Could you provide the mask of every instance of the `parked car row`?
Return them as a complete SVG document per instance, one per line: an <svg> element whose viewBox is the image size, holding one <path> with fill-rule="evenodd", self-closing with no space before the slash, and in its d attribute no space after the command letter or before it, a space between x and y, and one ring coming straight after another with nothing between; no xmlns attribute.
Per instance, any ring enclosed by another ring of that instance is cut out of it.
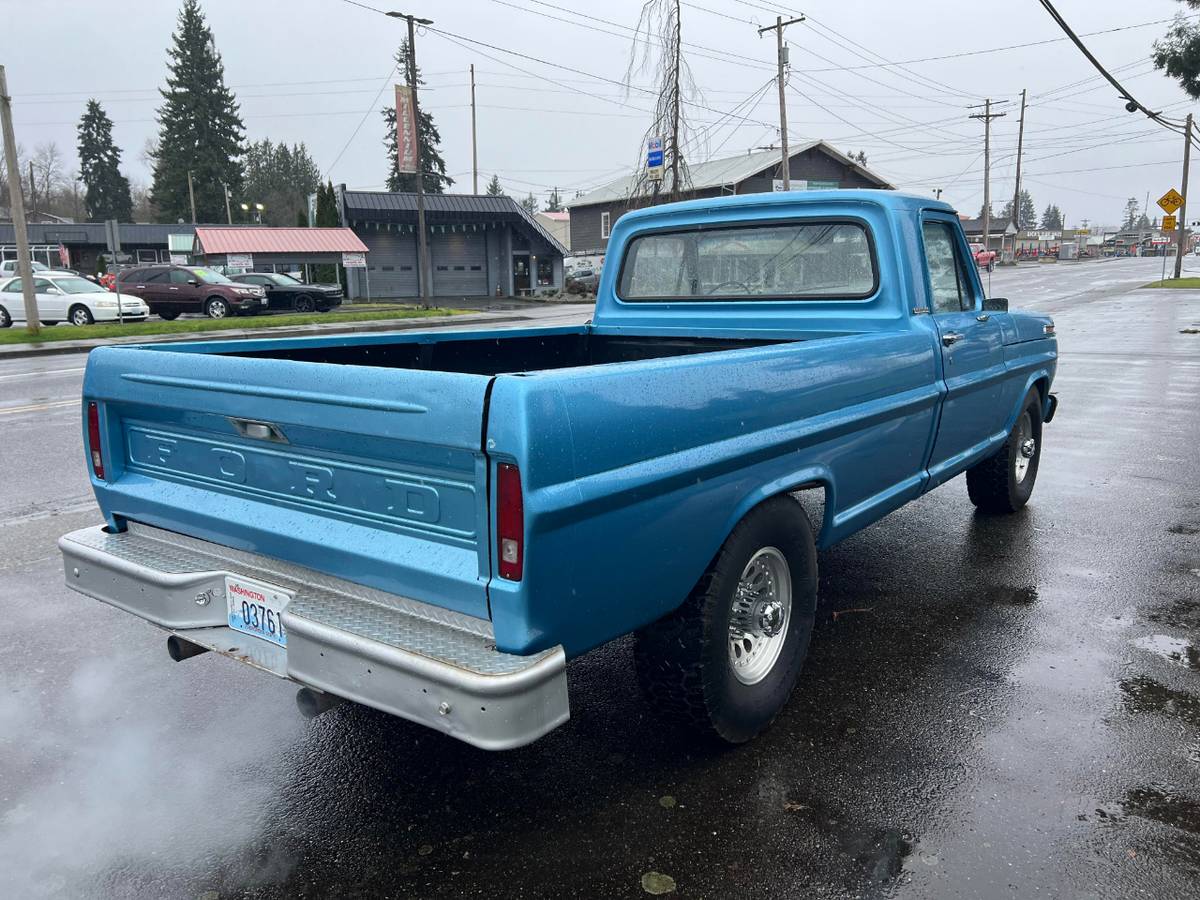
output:
<svg viewBox="0 0 1200 900"><path fill-rule="evenodd" d="M45 325L66 321L78 325L118 320L118 299L111 291L119 289L123 319L143 320L152 313L170 321L185 313L202 313L215 319L274 310L291 310L304 313L330 310L342 304L343 290L340 284L306 284L288 275L276 273L245 273L229 277L204 266L148 265L130 267L101 277L98 283L66 270L51 270L42 263L32 262L39 319ZM0 329L25 320L21 278L15 276L16 260L0 261L0 275L9 279L0 283Z"/></svg>

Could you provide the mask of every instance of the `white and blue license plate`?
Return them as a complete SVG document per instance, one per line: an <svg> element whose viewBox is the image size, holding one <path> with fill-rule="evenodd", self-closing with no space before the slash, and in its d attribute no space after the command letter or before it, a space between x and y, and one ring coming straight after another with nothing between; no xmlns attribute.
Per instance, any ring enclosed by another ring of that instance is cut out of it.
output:
<svg viewBox="0 0 1200 900"><path fill-rule="evenodd" d="M225 590L228 608L228 623L230 628L268 641L286 648L287 636L282 619L283 610L293 597L289 592L279 587L243 577L226 575L225 580Z"/></svg>

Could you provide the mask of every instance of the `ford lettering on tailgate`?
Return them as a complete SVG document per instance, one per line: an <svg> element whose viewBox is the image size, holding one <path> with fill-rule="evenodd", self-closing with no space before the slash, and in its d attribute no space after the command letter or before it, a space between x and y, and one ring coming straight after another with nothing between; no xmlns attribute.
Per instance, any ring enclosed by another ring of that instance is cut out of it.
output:
<svg viewBox="0 0 1200 900"><path fill-rule="evenodd" d="M471 483L385 469L377 466L309 456L277 446L251 447L130 424L126 426L128 462L131 471L147 470L187 482L216 486L228 492L285 501L319 512L340 514L414 528L421 531L468 539L475 538L475 488Z"/></svg>

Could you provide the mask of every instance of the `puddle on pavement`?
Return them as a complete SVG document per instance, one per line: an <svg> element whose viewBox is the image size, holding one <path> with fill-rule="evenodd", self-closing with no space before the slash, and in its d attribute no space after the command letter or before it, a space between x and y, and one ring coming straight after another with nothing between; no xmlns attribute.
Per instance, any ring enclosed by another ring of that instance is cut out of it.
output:
<svg viewBox="0 0 1200 900"><path fill-rule="evenodd" d="M1131 678L1123 679L1120 684L1126 708L1132 712L1145 712L1158 713L1175 718L1196 727L1200 727L1200 698L1188 693L1170 688L1147 676L1138 676Z"/></svg>
<svg viewBox="0 0 1200 900"><path fill-rule="evenodd" d="M1172 526L1168 529L1170 533L1178 535L1195 535L1200 534L1200 525L1188 523L1179 523Z"/></svg>
<svg viewBox="0 0 1200 900"><path fill-rule="evenodd" d="M800 798L790 798L785 801L784 810L801 813L817 828L835 840L841 852L855 861L870 884L883 885L897 878L907 866L914 847L912 836L894 827L845 822L841 814L821 800L811 796Z"/></svg>
<svg viewBox="0 0 1200 900"><path fill-rule="evenodd" d="M1175 794L1157 787L1147 787L1130 790L1122 804L1126 813L1148 819L1195 834L1200 834L1200 803L1195 800Z"/></svg>
<svg viewBox="0 0 1200 900"><path fill-rule="evenodd" d="M1142 636L1133 642L1135 646L1159 656L1177 665L1200 672L1200 652L1188 640L1160 634Z"/></svg>

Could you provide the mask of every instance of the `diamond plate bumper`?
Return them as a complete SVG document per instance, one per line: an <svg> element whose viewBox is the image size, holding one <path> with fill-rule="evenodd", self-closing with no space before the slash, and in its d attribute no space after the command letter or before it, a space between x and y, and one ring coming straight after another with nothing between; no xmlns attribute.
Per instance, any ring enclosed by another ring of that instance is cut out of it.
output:
<svg viewBox="0 0 1200 900"><path fill-rule="evenodd" d="M100 527L82 529L60 538L68 587L152 622L184 639L295 682L407 718L484 749L506 749L531 742L569 719L564 652L560 646L529 657L496 651L490 622L331 577L296 565L131 522L127 532L111 533ZM225 574L264 580L295 593L282 618L289 636L286 649L226 627Z"/></svg>

